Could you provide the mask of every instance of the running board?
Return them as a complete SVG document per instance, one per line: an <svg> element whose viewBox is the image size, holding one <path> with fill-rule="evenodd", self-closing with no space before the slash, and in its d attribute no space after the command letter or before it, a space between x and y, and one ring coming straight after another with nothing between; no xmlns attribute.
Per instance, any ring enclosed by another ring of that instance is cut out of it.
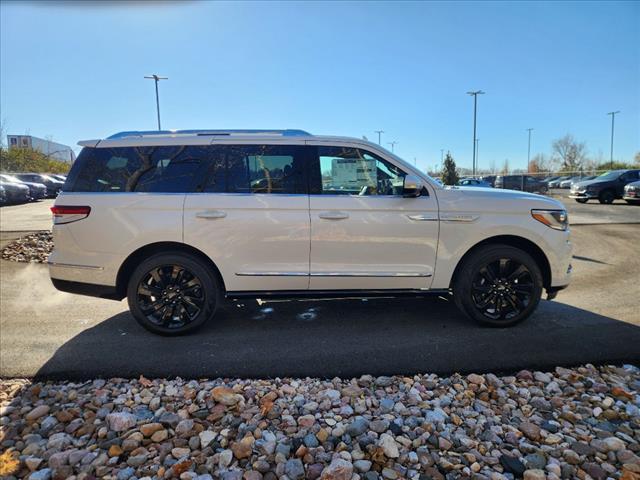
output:
<svg viewBox="0 0 640 480"><path fill-rule="evenodd" d="M258 298L262 299L275 298L279 298L283 299L290 298L324 299L329 298L358 298L381 297L424 296L443 295L450 295L450 289L432 289L428 290L412 289L387 289L385 290L303 290L259 291L230 291L226 292L226 298L231 299Z"/></svg>

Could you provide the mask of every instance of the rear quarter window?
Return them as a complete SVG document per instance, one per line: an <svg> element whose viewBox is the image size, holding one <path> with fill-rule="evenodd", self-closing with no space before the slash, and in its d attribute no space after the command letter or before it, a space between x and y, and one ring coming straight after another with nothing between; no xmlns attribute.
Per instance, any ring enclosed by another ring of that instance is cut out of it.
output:
<svg viewBox="0 0 640 480"><path fill-rule="evenodd" d="M84 148L74 163L66 183L65 190L73 192L143 192L176 193L193 191L196 187L199 171L206 161L208 153L205 146L156 146L148 147Z"/></svg>

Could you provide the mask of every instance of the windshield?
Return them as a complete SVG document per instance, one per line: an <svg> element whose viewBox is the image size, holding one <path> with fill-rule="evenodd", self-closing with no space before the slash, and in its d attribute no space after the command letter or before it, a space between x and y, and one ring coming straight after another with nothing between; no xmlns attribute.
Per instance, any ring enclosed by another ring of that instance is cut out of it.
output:
<svg viewBox="0 0 640 480"><path fill-rule="evenodd" d="M612 180L617 178L621 173L620 171L607 171L597 177L598 179L607 180Z"/></svg>
<svg viewBox="0 0 640 480"><path fill-rule="evenodd" d="M9 182L20 183L22 183L22 181L17 178L16 177L11 175L3 174L1 177L5 180Z"/></svg>

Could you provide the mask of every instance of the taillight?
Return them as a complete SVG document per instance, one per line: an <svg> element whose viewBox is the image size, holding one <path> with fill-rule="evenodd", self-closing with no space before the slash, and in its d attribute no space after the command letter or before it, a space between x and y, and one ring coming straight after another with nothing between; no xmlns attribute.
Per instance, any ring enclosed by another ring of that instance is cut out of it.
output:
<svg viewBox="0 0 640 480"><path fill-rule="evenodd" d="M88 206L52 206L51 210L53 214L53 223L59 225L78 221L88 217L92 208Z"/></svg>

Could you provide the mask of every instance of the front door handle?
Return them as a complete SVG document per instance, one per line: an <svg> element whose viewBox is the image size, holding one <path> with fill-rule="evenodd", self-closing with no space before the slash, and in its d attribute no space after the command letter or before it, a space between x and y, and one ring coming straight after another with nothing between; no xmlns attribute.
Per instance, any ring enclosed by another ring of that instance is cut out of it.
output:
<svg viewBox="0 0 640 480"><path fill-rule="evenodd" d="M227 213L223 211L217 210L204 210L206 211L197 212L196 215L197 218L210 219L219 219L227 217Z"/></svg>
<svg viewBox="0 0 640 480"><path fill-rule="evenodd" d="M330 211L326 212L322 212L318 214L319 218L333 220L340 220L349 218L349 217L348 213L339 211Z"/></svg>

